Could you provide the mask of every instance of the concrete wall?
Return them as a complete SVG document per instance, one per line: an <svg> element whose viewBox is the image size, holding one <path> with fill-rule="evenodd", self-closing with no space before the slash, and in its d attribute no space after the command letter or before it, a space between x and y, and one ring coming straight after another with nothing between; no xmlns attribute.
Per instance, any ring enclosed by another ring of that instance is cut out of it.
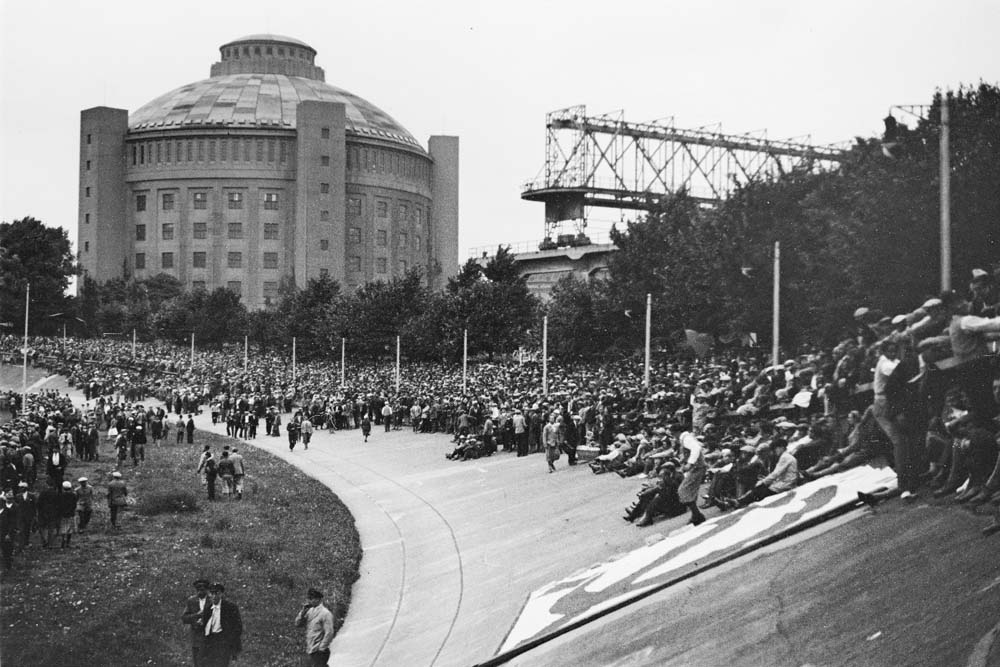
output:
<svg viewBox="0 0 1000 667"><path fill-rule="evenodd" d="M309 279L319 278L325 270L331 278L343 283L345 278L346 246L345 201L346 157L346 126L345 105L341 103L306 101L299 104L296 111L297 147L294 272L296 285L304 288Z"/></svg>
<svg viewBox="0 0 1000 667"><path fill-rule="evenodd" d="M440 266L441 272L433 286L440 287L444 285L448 278L457 274L459 267L458 253L459 197L459 138L454 136L432 136L429 140L429 151L434 162L432 177L433 208L432 213L432 254Z"/></svg>
<svg viewBox="0 0 1000 667"><path fill-rule="evenodd" d="M80 134L78 255L81 266L87 275L100 282L122 276L128 246L125 225L126 190L124 177L125 165L125 138L127 130L128 114L127 110L104 107L97 107L81 111Z"/></svg>

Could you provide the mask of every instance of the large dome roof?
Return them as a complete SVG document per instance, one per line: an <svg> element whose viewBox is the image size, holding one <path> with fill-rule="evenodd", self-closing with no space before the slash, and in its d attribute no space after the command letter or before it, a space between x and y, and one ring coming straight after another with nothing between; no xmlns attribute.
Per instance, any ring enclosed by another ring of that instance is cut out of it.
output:
<svg viewBox="0 0 1000 667"><path fill-rule="evenodd" d="M255 127L294 129L298 102L313 100L344 103L346 108L347 133L399 142L421 149L420 145L406 129L384 111L360 97L319 80L281 74L243 73L214 77L183 86L158 97L132 113L129 119L130 131L156 130L202 126Z"/></svg>

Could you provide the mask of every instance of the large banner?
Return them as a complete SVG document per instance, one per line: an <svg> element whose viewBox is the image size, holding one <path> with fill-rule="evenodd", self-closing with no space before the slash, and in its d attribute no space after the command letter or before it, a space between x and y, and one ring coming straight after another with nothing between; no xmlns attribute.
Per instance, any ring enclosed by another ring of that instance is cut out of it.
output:
<svg viewBox="0 0 1000 667"><path fill-rule="evenodd" d="M896 476L892 468L864 466L810 482L785 493L770 497L745 509L717 516L696 527L690 526L676 531L662 540L634 551L616 560L595 565L532 592L501 648L500 652L510 650L523 643L587 618L603 610L657 588L662 588L686 574L780 537L824 515L857 503L859 491L870 491L881 487L896 488Z"/></svg>

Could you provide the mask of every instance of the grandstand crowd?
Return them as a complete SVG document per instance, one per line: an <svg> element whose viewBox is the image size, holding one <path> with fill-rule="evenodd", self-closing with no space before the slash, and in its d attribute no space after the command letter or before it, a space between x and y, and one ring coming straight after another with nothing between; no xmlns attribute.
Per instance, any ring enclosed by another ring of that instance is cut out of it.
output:
<svg viewBox="0 0 1000 667"><path fill-rule="evenodd" d="M808 349L776 365L751 349L704 358L676 357L653 363L649 388L644 386L642 361L549 363L544 393L540 363L511 360L471 364L465 381L460 365L405 363L397 386L395 365L349 365L342 385L339 360L295 364L277 353L244 355L243 347L195 351L169 345L105 340L30 338L29 362L64 376L85 395L85 405L75 407L65 395L45 391L24 397L11 390L0 399L13 418L0 425L3 490L15 517L8 531L13 544L24 546L35 529L42 533L42 546L52 546L58 534L66 545L75 530L86 530L96 490L85 481L63 479L69 461L97 457L102 430L118 430L117 464L139 464L147 438L165 438L169 428L191 429L190 414L205 409L238 438L288 436L290 448L316 430L343 431L378 426L448 434L455 445L447 458L458 461L509 452L519 457L544 452L550 473L564 453L570 466L585 458L593 473L646 478L624 519L642 525L690 511L694 524L704 520L700 510L714 506L724 511L743 506L809 481L883 457L894 468L903 499L921 492L976 506L1000 503L998 339L1000 335L1000 271L975 270L966 291L941 293L906 313L888 315L871 308L858 307L843 339L831 349ZM3 335L0 350L4 363L21 364L23 340ZM881 494L863 495L864 502L879 502ZM161 402L163 409L150 409L148 398ZM1000 531L996 517L985 533Z"/></svg>

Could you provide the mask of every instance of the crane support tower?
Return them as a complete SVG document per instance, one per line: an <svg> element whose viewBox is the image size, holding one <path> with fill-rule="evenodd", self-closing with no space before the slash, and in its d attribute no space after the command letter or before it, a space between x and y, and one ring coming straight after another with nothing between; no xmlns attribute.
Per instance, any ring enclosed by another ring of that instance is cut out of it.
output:
<svg viewBox="0 0 1000 667"><path fill-rule="evenodd" d="M723 133L718 125L686 130L675 127L673 118L640 124L625 121L621 111L589 117L583 104L551 112L546 115L546 155L544 169L540 177L524 185L521 199L545 202L545 237L539 249L590 244L586 231L588 206L651 211L663 197L685 190L700 202L710 206L725 198L736 185L775 178L795 170L816 171L830 169L844 158L843 147L814 145L804 141L767 139L766 130L737 135ZM564 233L566 222L573 225L571 233Z"/></svg>

